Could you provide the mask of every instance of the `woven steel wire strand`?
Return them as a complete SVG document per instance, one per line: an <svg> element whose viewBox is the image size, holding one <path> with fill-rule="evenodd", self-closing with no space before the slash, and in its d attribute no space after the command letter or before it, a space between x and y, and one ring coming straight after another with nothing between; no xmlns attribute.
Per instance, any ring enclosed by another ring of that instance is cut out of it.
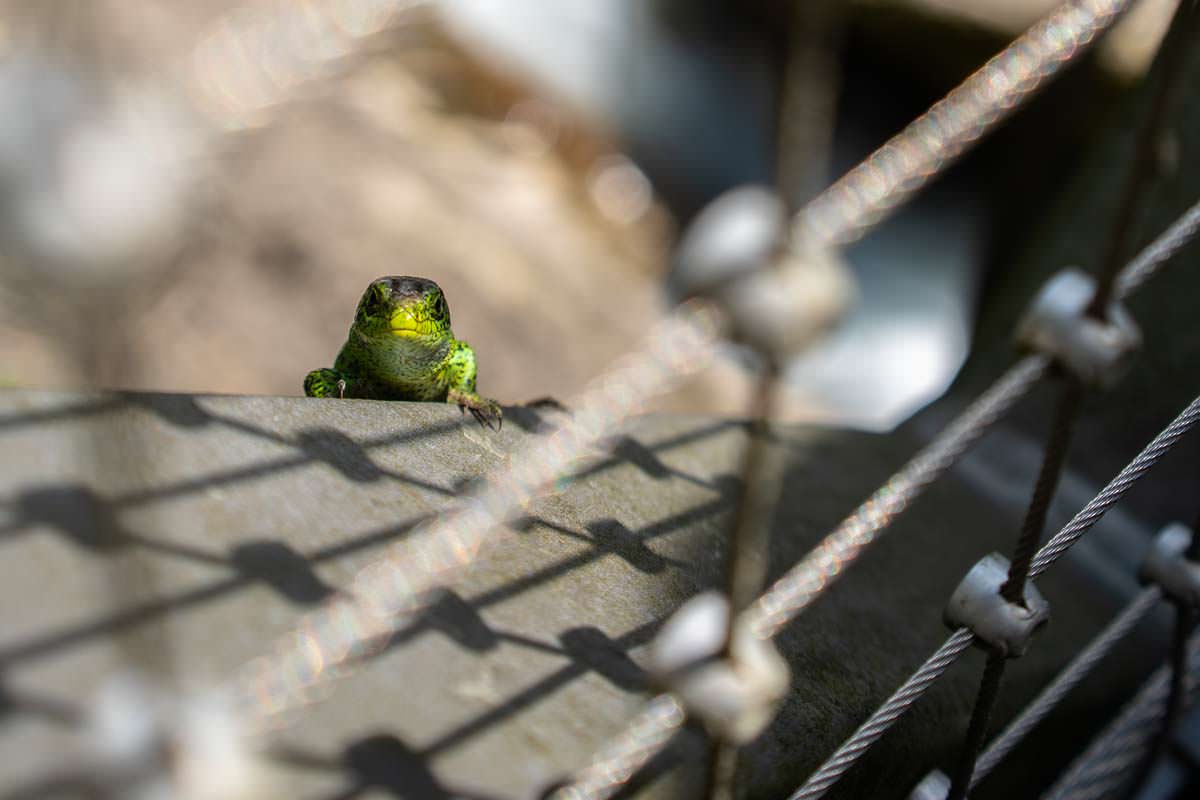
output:
<svg viewBox="0 0 1200 800"><path fill-rule="evenodd" d="M830 208L850 212L840 216L838 242L861 235L1006 116L1127 8L1130 2L1088 0L1066 4L973 75L963 85L888 144L874 158L816 199L802 218L806 230ZM488 529L510 509L522 506L539 488L522 474L511 477L479 507L463 517L477 529L468 531L440 526L441 535L422 538L423 551L400 552L361 577L363 605L330 609L330 613L309 621L275 653L247 669L246 695L260 712L270 715L305 700L309 690L326 677L344 674L341 666L365 654L364 643L384 635L388 613L418 609L425 590L447 582L480 553ZM1011 392L989 395L996 408L982 407L978 428L956 428L943 451L929 450L909 465L913 468L897 485L886 487L854 527L865 536L849 550L829 552L819 566L826 575L849 562L922 488L941 474L980 433L1044 374L1049 362L1037 355L1016 366L1003 382L1014 387ZM425 563L427 576L411 585L399 584L400 562L411 563L415 560ZM640 397L607 415L601 428L605 431L636 405ZM320 646L320 661L312 656L314 643ZM676 328L690 327L678 316ZM898 147L908 140L910 149Z"/></svg>
<svg viewBox="0 0 1200 800"><path fill-rule="evenodd" d="M1170 668L1163 666L1156 670L1135 697L1120 714L1043 796L1043 800L1098 800L1111 796L1125 784L1134 768L1150 748L1150 743L1159 732L1166 707L1170 681ZM1200 677L1200 634L1193 634L1188 643L1190 694L1194 693L1195 683Z"/></svg>
<svg viewBox="0 0 1200 800"><path fill-rule="evenodd" d="M329 669L360 657L367 649L363 643L379 639L390 627L387 617L400 609L409 615L423 605L419 597L448 580L478 556L493 525L540 490L543 480L522 480L523 474L546 472L530 464L527 470L515 462L511 475L499 477L495 491L462 516L475 530L443 523L421 539L424 550L397 554L363 575L359 605L347 604L310 620L274 654L247 665L242 692L261 713L271 716L296 704L324 677L343 672ZM1064 5L1035 26L869 159L870 168L855 170L809 204L798 216L809 219L807 211L842 207L850 196L865 193L892 209L1023 101L1064 63L1070 60L1129 5L1129 0L1078 0ZM970 429L958 430L963 441L915 462L901 485L884 487L897 493L864 508L866 516L852 525L862 536L847 538L864 544L922 488L922 481L935 479L978 433ZM992 396L998 409L980 408L982 424L990 423L1042 375L1049 362L1034 356L1009 373L1015 390ZM682 339L712 337L722 325L718 322L701 334L678 312L662 327ZM593 426L603 436L648 394L643 384L639 396L606 414L604 409L587 409L594 416L607 416L604 426ZM415 565L419 573L432 575L403 586L397 577ZM859 544L847 553L827 552L834 566L857 555ZM859 216L853 226L858 235L866 231L875 221ZM884 173L896 182L897 194L878 182ZM574 435L572 445L595 437ZM924 153L926 157L909 159L908 151ZM604 400L631 400L611 393ZM928 159L945 149L946 158ZM854 201L854 208L870 210Z"/></svg>
<svg viewBox="0 0 1200 800"><path fill-rule="evenodd" d="M971 783L972 790L1009 754L1014 747L1056 707L1069 692L1093 670L1130 631L1148 615L1162 598L1162 593L1156 586L1142 591L1121 613L1074 658L1064 670L1028 704L1024 710L992 741L977 761Z"/></svg>
<svg viewBox="0 0 1200 800"><path fill-rule="evenodd" d="M813 800L822 796L911 705L916 702L933 681L916 679L928 672L931 665L938 665L935 677L939 676L966 648L973 636L969 632L959 628L946 642L902 687L821 766L789 800ZM1088 530L1156 463L1165 455L1178 440L1200 420L1200 397L1198 397L1165 429L1054 537L1035 556L1030 578L1040 575ZM968 642L956 648L950 645L965 634Z"/></svg>
<svg viewBox="0 0 1200 800"><path fill-rule="evenodd" d="M1035 578L1044 572L1069 548L1153 466L1173 447L1176 442L1200 420L1200 398L1197 398L1060 531L1043 546L1034 560L1030 572L1030 577Z"/></svg>
<svg viewBox="0 0 1200 800"><path fill-rule="evenodd" d="M1192 241L1200 227L1200 202L1197 202L1186 211L1162 234L1158 237L1127 265L1117 278L1115 290L1117 298L1123 299L1132 294L1159 271L1179 250Z"/></svg>
<svg viewBox="0 0 1200 800"><path fill-rule="evenodd" d="M366 654L370 640L378 640L392 627L387 618L399 610L409 615L423 606L422 596L444 584L475 559L489 537L485 534L511 510L530 500L545 482L512 475L500 478L490 495L462 517L476 529L467 531L453 524L441 524L420 539L424 550L396 554L363 575L355 595L365 602L343 604L306 622L276 653L246 665L240 691L260 715L272 716L308 699L309 691L328 676L345 674L339 667ZM1069 60L1127 6L1128 2L1090 0L1065 5L992 60L947 98L972 96L971 104L942 103L927 121L894 138L880 153L893 152L898 142L918 136L927 148L930 123L952 113L974 133L946 138L943 143L960 152L1058 69L1047 62ZM884 493L896 491L896 497L879 497L876 503L865 507L866 516L853 525L865 545L927 480L934 480L978 433L970 429L960 429L961 442L919 458L903 485L885 487ZM984 426L1002 413L1042 375L1049 361L1034 356L1009 372L1014 388L991 396L997 408L979 408ZM681 339L713 337L722 323L709 324L703 334L678 312L662 327ZM649 394L643 385L637 397L621 397L623 408L605 414L605 409L588 409L593 416L607 416L604 426L594 426L602 436ZM889 156L884 159L893 178L905 174L894 169L900 163L920 184L949 161L931 167L923 161L896 161ZM874 186L874 172L867 170L847 177L813 201L819 205L855 186ZM397 578L415 564L426 577L403 586ZM848 553L830 552L835 564L858 555L857 546ZM872 224L860 219L855 229L862 233ZM522 471L518 465L512 472L544 472L533 466ZM904 199L896 196L887 202L891 208ZM572 444L595 438L575 435ZM619 399L610 391L607 400Z"/></svg>
<svg viewBox="0 0 1200 800"><path fill-rule="evenodd" d="M967 447L1049 371L1050 360L1036 354L1020 361L958 418L825 539L810 554L779 579L748 611L753 629L760 637L773 637L822 592L847 567L922 490L948 470ZM1031 569L1031 578L1039 575L1080 536L1195 422L1177 419L1072 521L1040 550ZM1117 296L1123 299L1142 286L1200 231L1200 203L1196 203L1121 270L1117 280ZM655 754L633 749L626 752L630 775ZM555 795L594 799L607 798L620 787L619 783L597 788L589 794ZM609 760L616 758L616 745L605 750ZM1074 537L1064 545L1063 535ZM663 732L664 744L670 733ZM1183 417L1196 406L1194 402Z"/></svg>
<svg viewBox="0 0 1200 800"><path fill-rule="evenodd" d="M1030 356L1021 360L949 427L823 541L821 545L781 579L747 611L753 632L764 638L772 637L800 610L819 595L844 566L854 559L921 491L948 470L959 456L998 418L1030 390L1049 370L1050 360L1041 356ZM642 715L610 744L591 764L579 772L576 781L552 795L555 800L596 800L609 797L656 754L642 744L648 740L667 742L685 719L658 715L660 722L671 725L671 730L647 731ZM804 602L777 603L783 592L795 592L798 586L803 593L792 595ZM620 779L606 784L595 779L600 772ZM817 571L811 581L797 579L812 573L814 565ZM665 695L652 699L651 706L664 702ZM586 776L587 791L580 789Z"/></svg>
<svg viewBox="0 0 1200 800"><path fill-rule="evenodd" d="M775 582L770 588L748 611L750 628L761 638L772 638L822 593L871 544L885 531L893 520L930 485L946 473L974 442L1047 374L1051 361L1046 356L1034 355L1023 358L938 436L903 467L796 565Z"/></svg>
<svg viewBox="0 0 1200 800"><path fill-rule="evenodd" d="M1076 0L1063 4L1006 48L807 206L796 223L823 243L843 245L856 241L1004 120L1120 17L1132 4L1131 0Z"/></svg>
<svg viewBox="0 0 1200 800"><path fill-rule="evenodd" d="M583 800L600 796L611 787L624 785L652 758L662 750L686 720L686 711L671 694L662 694L651 700L628 727L623 735L612 742L609 747L599 753L588 767L574 776L572 783L556 791L552 796L553 800Z"/></svg>
<svg viewBox="0 0 1200 800"><path fill-rule="evenodd" d="M972 644L975 636L968 630L960 627L945 642L861 727L791 796L788 800L810 800L821 797L885 733Z"/></svg>

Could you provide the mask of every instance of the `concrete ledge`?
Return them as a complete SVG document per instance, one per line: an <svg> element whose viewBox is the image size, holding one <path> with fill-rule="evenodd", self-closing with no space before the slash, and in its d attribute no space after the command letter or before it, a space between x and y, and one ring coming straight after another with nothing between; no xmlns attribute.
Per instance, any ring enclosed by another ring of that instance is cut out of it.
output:
<svg viewBox="0 0 1200 800"><path fill-rule="evenodd" d="M60 770L78 746L73 720L106 676L130 662L181 688L225 679L421 520L445 507L471 478L502 465L539 423L535 412L510 408L502 433L488 432L449 406L287 398L5 391L0 393L0 750L0 792L33 785ZM717 583L745 427L719 418L646 417L601 450L555 495L536 503L520 536L494 552L444 601L281 733L271 758L291 796L333 797L354 787L405 797L524 797L580 764L626 722L648 695L638 657L662 618L694 592ZM793 670L795 689L777 723L752 748L748 771L755 797L785 796L944 639L940 607L965 570L988 550L1008 550L1019 510L999 507L952 479L911 508L889 536L780 638ZM789 567L921 444L906 432L882 436L788 427L777 438L788 451L787 501L776 520L773 572ZM932 693L837 790L844 797L900 797L931 766L948 762L963 731L978 674L973 656ZM1086 576L1065 568L1041 582L1052 608L1052 628L1010 672L997 721L1013 713L1113 612L1112 602L1090 597ZM1070 728L1106 713L1154 655L1135 642L1104 676L1072 696ZM639 786L647 796L694 796L701 747L689 734ZM996 785L1026 786L1055 764L1071 737L1058 737L1039 749L1039 764L1019 764Z"/></svg>

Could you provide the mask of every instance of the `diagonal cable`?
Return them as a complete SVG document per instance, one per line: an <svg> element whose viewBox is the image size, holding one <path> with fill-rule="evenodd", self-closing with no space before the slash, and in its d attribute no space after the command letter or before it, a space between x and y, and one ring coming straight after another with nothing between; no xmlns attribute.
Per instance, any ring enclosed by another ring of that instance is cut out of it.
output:
<svg viewBox="0 0 1200 800"><path fill-rule="evenodd" d="M363 655L395 625L395 614L419 609L429 592L453 579L475 559L499 521L531 499L597 435L606 434L673 375L691 370L705 358L704 353L674 340L713 343L723 326L715 313L701 314L694 306L666 320L657 343L661 349L685 351L690 355L646 367L645 353L628 360L623 378L638 385L635 392L610 375L597 382L614 390L591 394L587 422L604 421L604 425L577 425L558 438L572 446L557 448L553 468L536 460L514 460L514 468L490 481L488 489L393 553L391 557L361 573L353 591L362 602L344 601L311 617L273 653L249 666L240 687L255 709L267 715L302 702L308 690ZM833 240L845 241L848 230L857 238L987 132L1084 48L1130 4L1116 0L1082 0L1065 4L968 79L937 106L881 149L877 155L815 200L801 215L802 228L826 235L828 227L813 224L832 208L847 211ZM991 404L976 404L980 428L958 428L942 450L924 453L896 487L899 501L880 496L871 511L881 516L859 521L866 536L839 563L847 563L919 492L946 469L981 432L1034 384L1048 368L1048 361L1036 355L1020 362L1002 383L1001 392L984 396ZM804 606L792 606L795 595L786 592L767 596L788 601L777 607L759 602L754 608L774 609L766 624L789 618ZM897 146L908 140L912 150ZM653 381L639 380L653 372Z"/></svg>
<svg viewBox="0 0 1200 800"><path fill-rule="evenodd" d="M780 578L748 611L760 636L773 637L823 592L826 588L870 542L875 540L892 520L931 483L949 469L966 448L1049 371L1049 361L1042 356L1029 356L1019 362L831 534L809 555ZM1145 284L1200 232L1200 201L1134 258L1118 277L1116 295L1122 300ZM1060 535L1079 537L1108 507L1096 513L1090 506L1043 548L1031 566L1030 578L1040 575L1053 559L1039 567L1039 560L1061 545ZM594 784L591 793L569 796L594 800L610 797L623 785L619 783L598 787ZM653 754L628 750L625 754L629 764L643 765ZM615 746L606 750L608 760L618 760ZM1110 484L1102 495L1117 488Z"/></svg>
<svg viewBox="0 0 1200 800"><path fill-rule="evenodd" d="M1134 601L1077 655L1064 670L1031 701L1025 708L991 743L977 761L971 784L971 791L1056 707L1069 692L1093 670L1130 631L1150 613L1163 596L1157 587L1149 587L1138 594Z"/></svg>
<svg viewBox="0 0 1200 800"><path fill-rule="evenodd" d="M1095 293L1085 313L1102 321L1106 319L1118 276L1122 271L1138 214L1157 173L1154 167L1163 131L1179 91L1184 58L1197 18L1195 4L1182 2L1176 9L1168 32L1160 50L1149 111L1141 121L1101 261ZM999 592L1008 603L1022 602L1031 560L1043 532L1046 517L1067 457L1070 440L1083 403L1084 385L1076 377L1066 376L1047 439L1042 462L1006 580ZM984 742L990 717L999 692L1006 665L1006 657L994 652L989 657L949 791L949 800L963 800L971 784L976 758Z"/></svg>
<svg viewBox="0 0 1200 800"><path fill-rule="evenodd" d="M1131 0L1071 0L1045 17L807 206L798 221L823 243L843 245L858 240L1019 108L1036 91L1087 48L1132 5Z"/></svg>
<svg viewBox="0 0 1200 800"><path fill-rule="evenodd" d="M956 630L934 654L861 726L851 736L788 800L814 800L823 796L828 789L866 753L868 749L892 727L895 723L972 644L974 636L969 630L962 628Z"/></svg>
<svg viewBox="0 0 1200 800"><path fill-rule="evenodd" d="M939 676L967 647L974 635L964 629L958 629L936 653L857 731L829 758L789 800L814 800L822 796L921 695L932 684L932 680L917 680L917 676L925 674L934 664L938 667L935 677ZM1062 529L1034 557L1030 578L1040 575L1086 532L1156 463L1200 420L1200 398L1199 396ZM950 646L964 635L968 638L966 644Z"/></svg>
<svg viewBox="0 0 1200 800"><path fill-rule="evenodd" d="M1119 501L1137 481L1167 453L1200 419L1200 398L1197 398L1095 497L1062 529L1043 546L1034 559L1030 572L1030 579L1035 578L1042 574L1094 525L1104 513Z"/></svg>
<svg viewBox="0 0 1200 800"><path fill-rule="evenodd" d="M1132 701L1128 703L1119 715L1043 796L1043 800L1101 800L1109 797L1127 783L1137 765L1148 751L1161 726L1170 690L1170 668L1166 664L1155 671ZM1189 676L1194 687L1200 676L1200 634L1193 634L1188 643Z"/></svg>
<svg viewBox="0 0 1200 800"><path fill-rule="evenodd" d="M1116 281L1115 293L1118 299L1123 299L1135 292L1168 263L1175 254L1194 239L1200 226L1200 201L1188 208L1169 228L1127 265Z"/></svg>
<svg viewBox="0 0 1200 800"><path fill-rule="evenodd" d="M1049 370L1051 361L1046 357L1033 354L1022 359L951 424L827 536L804 558L771 586L749 610L752 627L758 635L767 638L774 636L827 589L864 550L886 531L891 522L934 482L947 472L969 447L997 420L1030 391Z"/></svg>
<svg viewBox="0 0 1200 800"><path fill-rule="evenodd" d="M709 305L691 301L649 333L646 349L626 358L590 386L572 405L573 415L551 433L534 441L526 451L513 456L511 466L495 475L452 507L358 573L347 591L304 618L296 630L279 640L272 652L245 665L233 688L254 721L269 728L273 717L315 699L313 692L320 684L345 675L351 666L381 647L394 629L436 600L437 591L458 579L486 549L500 541L504 523L522 514L533 498L547 491L582 458L588 455L593 442L611 435L624 420L641 410L646 399L673 386L678 379L706 366L716 349L719 317Z"/></svg>

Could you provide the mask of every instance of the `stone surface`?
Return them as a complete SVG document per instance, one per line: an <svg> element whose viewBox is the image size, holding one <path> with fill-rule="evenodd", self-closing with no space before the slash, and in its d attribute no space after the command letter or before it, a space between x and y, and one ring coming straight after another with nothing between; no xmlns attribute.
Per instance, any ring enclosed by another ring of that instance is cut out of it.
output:
<svg viewBox="0 0 1200 800"><path fill-rule="evenodd" d="M532 410L509 409L503 432L486 432L448 406L286 398L32 392L0 391L0 720L0 792L30 786L65 770L81 746L72 723L109 674L131 665L181 689L209 686L227 679L421 520L447 506L472 477L500 466L538 421ZM576 766L621 728L648 695L639 658L659 623L688 596L720 583L722 548L746 428L706 417L641 417L532 510L519 535L489 553L437 608L289 723L272 741L270 764L283 782L283 796L332 797L358 786L367 797L525 797ZM981 490L1005 484L978 459L911 508L894 529L779 639L794 683L779 719L748 751L752 797L783 797L942 641L941 606L966 569L984 552L1008 549L1018 510L999 493ZM784 503L776 516L772 562L776 574L794 562L911 454L919 442L911 430L887 437L788 427L776 435L789 454ZM931 766L949 764L964 726L981 663L977 653L960 665L838 789L838 797L899 796ZM1120 598L1101 592L1082 567L1067 564L1039 582L1053 610L1050 629L1009 673L997 719L1010 715L1113 613ZM1064 725L1078 738L1082 723L1104 715L1156 650L1137 644L1073 697ZM702 746L690 732L640 785L648 796L694 796ZM996 791L1052 769L1072 735L1039 743L1042 757L995 778Z"/></svg>

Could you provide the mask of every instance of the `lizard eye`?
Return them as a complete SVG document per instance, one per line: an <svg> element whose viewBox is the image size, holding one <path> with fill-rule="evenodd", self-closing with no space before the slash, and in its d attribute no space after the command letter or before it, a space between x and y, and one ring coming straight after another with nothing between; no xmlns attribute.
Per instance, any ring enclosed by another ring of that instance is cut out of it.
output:
<svg viewBox="0 0 1200 800"><path fill-rule="evenodd" d="M439 293L434 304L434 315L438 318L449 322L449 310L444 295L440 294Z"/></svg>

